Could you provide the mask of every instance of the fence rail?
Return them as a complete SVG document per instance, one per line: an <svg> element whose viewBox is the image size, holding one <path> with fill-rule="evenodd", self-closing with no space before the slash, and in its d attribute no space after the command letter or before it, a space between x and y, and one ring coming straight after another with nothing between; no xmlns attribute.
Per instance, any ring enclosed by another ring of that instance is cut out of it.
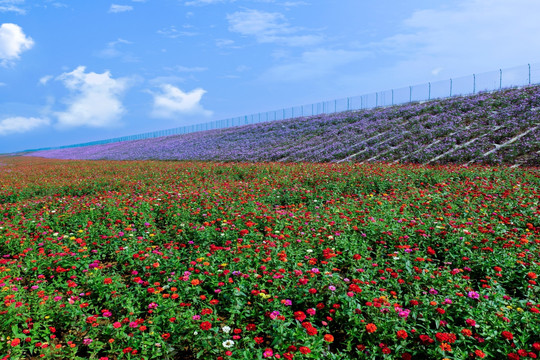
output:
<svg viewBox="0 0 540 360"><path fill-rule="evenodd" d="M506 88L540 84L540 64L537 63L466 76L440 81L377 92L368 94L297 106L209 122L138 134L114 138L70 145L25 150L26 152L90 146L127 141L137 140L204 131L293 118L348 111L368 109L450 97L475 94L481 92L498 90Z"/></svg>

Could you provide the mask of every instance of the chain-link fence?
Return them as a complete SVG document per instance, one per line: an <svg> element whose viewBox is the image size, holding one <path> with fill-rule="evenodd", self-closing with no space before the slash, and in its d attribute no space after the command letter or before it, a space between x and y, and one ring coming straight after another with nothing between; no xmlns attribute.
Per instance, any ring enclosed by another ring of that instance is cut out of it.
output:
<svg viewBox="0 0 540 360"><path fill-rule="evenodd" d="M441 81L433 82L377 92L363 95L338 99L276 110L186 126L152 132L64 146L27 150L32 151L80 147L151 138L225 128L293 118L340 112L375 108L450 97L474 94L487 91L494 91L506 88L540 84L540 64L529 64L522 66L477 74Z"/></svg>

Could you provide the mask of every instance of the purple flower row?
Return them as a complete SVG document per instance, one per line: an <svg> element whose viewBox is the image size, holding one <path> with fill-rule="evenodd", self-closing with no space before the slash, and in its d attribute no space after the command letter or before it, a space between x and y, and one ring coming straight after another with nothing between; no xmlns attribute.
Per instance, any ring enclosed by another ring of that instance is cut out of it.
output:
<svg viewBox="0 0 540 360"><path fill-rule="evenodd" d="M236 161L305 161L314 162L337 161L398 161L418 163L461 163L470 162L500 164L540 165L540 85L518 89L509 89L497 92L375 109L313 116L172 136L84 147L34 152L29 155L53 158L74 159L143 160L149 159L166 160Z"/></svg>

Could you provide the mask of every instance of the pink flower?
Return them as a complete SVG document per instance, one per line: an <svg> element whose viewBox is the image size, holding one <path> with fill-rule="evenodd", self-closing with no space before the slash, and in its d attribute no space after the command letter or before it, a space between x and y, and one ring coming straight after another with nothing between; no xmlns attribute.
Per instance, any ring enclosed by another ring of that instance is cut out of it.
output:
<svg viewBox="0 0 540 360"><path fill-rule="evenodd" d="M268 357L272 357L273 355L273 350L269 348L267 348L263 353L263 357L267 358Z"/></svg>

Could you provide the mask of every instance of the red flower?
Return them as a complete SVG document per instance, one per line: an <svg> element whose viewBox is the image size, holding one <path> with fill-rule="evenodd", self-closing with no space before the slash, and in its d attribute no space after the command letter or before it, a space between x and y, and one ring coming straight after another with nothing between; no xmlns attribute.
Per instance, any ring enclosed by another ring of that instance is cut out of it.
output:
<svg viewBox="0 0 540 360"><path fill-rule="evenodd" d="M21 342L19 338L16 338L12 340L10 344L13 347L18 346L20 343Z"/></svg>
<svg viewBox="0 0 540 360"><path fill-rule="evenodd" d="M306 316L304 312L300 311L296 311L295 313L294 311L294 318L299 321L301 322L305 320Z"/></svg>
<svg viewBox="0 0 540 360"><path fill-rule="evenodd" d="M374 333L377 329L376 325L372 323L370 323L366 325L366 331L369 333Z"/></svg>
<svg viewBox="0 0 540 360"><path fill-rule="evenodd" d="M252 323L250 325L249 323L246 327L246 330L249 331L255 331L256 329L256 325Z"/></svg>
<svg viewBox="0 0 540 360"><path fill-rule="evenodd" d="M110 278L105 278L103 282L105 284L110 284L112 283L112 279Z"/></svg>
<svg viewBox="0 0 540 360"><path fill-rule="evenodd" d="M307 327L309 328L306 328L307 333L312 336L316 335L318 332L316 328L312 327Z"/></svg>
<svg viewBox="0 0 540 360"><path fill-rule="evenodd" d="M257 344L260 344L264 342L264 338L262 337L255 337L254 340Z"/></svg>
<svg viewBox="0 0 540 360"><path fill-rule="evenodd" d="M518 354L514 353L509 353L508 355L508 359L511 360L519 360L520 358Z"/></svg>
<svg viewBox="0 0 540 360"><path fill-rule="evenodd" d="M521 357L526 357L528 354L526 350L522 349L518 350L518 355Z"/></svg>
<svg viewBox="0 0 540 360"><path fill-rule="evenodd" d="M169 333L165 333L160 336L165 340L169 339L170 335Z"/></svg>
<svg viewBox="0 0 540 360"><path fill-rule="evenodd" d="M309 347L302 346L300 347L299 348L299 352L303 354L309 354L311 351Z"/></svg>
<svg viewBox="0 0 540 360"><path fill-rule="evenodd" d="M200 324L200 328L203 330L208 330L212 328L212 324L210 322L206 321Z"/></svg>
<svg viewBox="0 0 540 360"><path fill-rule="evenodd" d="M504 331L501 333L502 337L503 337L508 340L513 340L513 334L510 332L508 331Z"/></svg>
<svg viewBox="0 0 540 360"><path fill-rule="evenodd" d="M385 354L389 354L391 353L391 349L387 347L384 347L382 350L383 353Z"/></svg>

